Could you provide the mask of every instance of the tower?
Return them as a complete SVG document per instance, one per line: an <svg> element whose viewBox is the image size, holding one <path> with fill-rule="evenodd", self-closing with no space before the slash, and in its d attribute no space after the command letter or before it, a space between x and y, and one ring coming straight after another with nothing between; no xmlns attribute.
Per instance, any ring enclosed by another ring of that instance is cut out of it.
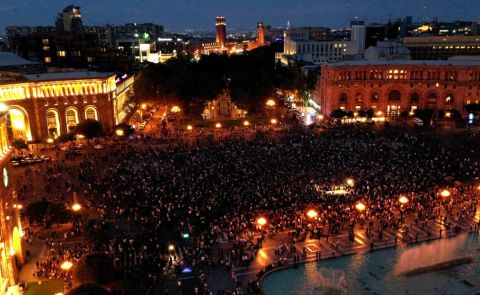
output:
<svg viewBox="0 0 480 295"><path fill-rule="evenodd" d="M256 39L256 43L259 45L264 45L265 43L265 29L263 23L264 22L258 22L257 24Z"/></svg>
<svg viewBox="0 0 480 295"><path fill-rule="evenodd" d="M356 54L361 54L363 55L365 50L366 28L365 24L363 20L355 19L351 21L351 40L356 42Z"/></svg>
<svg viewBox="0 0 480 295"><path fill-rule="evenodd" d="M221 44L222 47L224 47L226 43L226 22L225 17L216 17L216 42Z"/></svg>
<svg viewBox="0 0 480 295"><path fill-rule="evenodd" d="M56 31L59 33L65 33L67 32L75 34L81 34L83 29L82 21L81 17L80 8L73 5L70 5L64 8L62 12L58 13L55 25L56 25Z"/></svg>

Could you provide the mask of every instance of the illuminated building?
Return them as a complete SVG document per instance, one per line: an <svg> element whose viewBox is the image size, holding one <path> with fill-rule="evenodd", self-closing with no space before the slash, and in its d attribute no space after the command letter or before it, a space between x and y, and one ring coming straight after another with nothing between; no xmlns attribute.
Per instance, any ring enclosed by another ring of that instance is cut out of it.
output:
<svg viewBox="0 0 480 295"><path fill-rule="evenodd" d="M230 94L227 90L225 90L218 95L216 99L208 101L206 105L202 115L204 119L209 120L217 120L221 121L226 120L233 120L243 118L245 118L247 111L238 107L231 99Z"/></svg>
<svg viewBox="0 0 480 295"><path fill-rule="evenodd" d="M226 21L225 17L216 17L216 43L219 43L221 47L224 47L226 44Z"/></svg>
<svg viewBox="0 0 480 295"><path fill-rule="evenodd" d="M334 109L341 109L348 111L357 111L371 109L391 117L399 116L403 112L410 112L416 109L427 109L440 110L455 109L464 114L466 105L480 102L480 60L423 61L411 60L378 60L376 61L345 61L321 66L321 75L317 83L317 89L314 94L314 98L321 108L321 114L329 116Z"/></svg>
<svg viewBox="0 0 480 295"><path fill-rule="evenodd" d="M5 294L10 295L20 294L19 288L16 284L18 281L18 269L24 262L23 231L20 216L20 210L24 208L18 201L13 186L13 179L9 178L10 172L9 167L10 157L13 150L10 146L7 127L6 106L2 104L0 116L0 169L2 177L0 184L0 294Z"/></svg>
<svg viewBox="0 0 480 295"><path fill-rule="evenodd" d="M454 56L476 56L480 55L480 36L431 36L427 37L404 37L404 46L410 50L412 59L423 60L445 60Z"/></svg>
<svg viewBox="0 0 480 295"><path fill-rule="evenodd" d="M4 103L8 106L7 121L7 129L11 140L33 141L37 142L47 138L54 138L72 131L79 122L86 119L94 119L100 121L107 132L119 121L119 111L123 106L123 102L117 100L117 83L119 87L128 76L125 75L116 80L115 75L111 73L85 72L73 72L51 73L24 75L14 80L0 83L0 103ZM128 91L122 87L122 91Z"/></svg>

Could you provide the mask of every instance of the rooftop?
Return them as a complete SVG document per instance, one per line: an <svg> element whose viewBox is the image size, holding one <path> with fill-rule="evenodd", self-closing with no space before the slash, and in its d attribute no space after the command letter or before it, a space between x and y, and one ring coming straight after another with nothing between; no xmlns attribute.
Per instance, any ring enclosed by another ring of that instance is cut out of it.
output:
<svg viewBox="0 0 480 295"><path fill-rule="evenodd" d="M0 67L7 67L18 66L29 65L36 64L34 63L22 58L14 53L10 52L0 52Z"/></svg>
<svg viewBox="0 0 480 295"><path fill-rule="evenodd" d="M480 66L480 60L377 60L373 61L361 60L357 60L353 61L343 61L335 63L328 64L328 66L338 67L347 66L390 66L394 65L409 66L472 66Z"/></svg>
<svg viewBox="0 0 480 295"><path fill-rule="evenodd" d="M107 78L114 75L114 73L108 72L103 72L81 71L77 71L73 72L62 72L50 73L34 74L24 75L23 77L27 80L31 82L51 81L64 80L92 79L100 79Z"/></svg>

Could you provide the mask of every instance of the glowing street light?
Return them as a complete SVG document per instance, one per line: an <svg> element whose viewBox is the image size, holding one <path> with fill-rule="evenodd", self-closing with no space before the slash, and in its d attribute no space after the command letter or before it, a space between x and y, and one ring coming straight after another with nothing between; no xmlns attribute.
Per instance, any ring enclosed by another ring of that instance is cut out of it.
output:
<svg viewBox="0 0 480 295"><path fill-rule="evenodd" d="M77 212L81 210L82 208L82 206L78 203L74 203L72 206L72 210L75 212Z"/></svg>
<svg viewBox="0 0 480 295"><path fill-rule="evenodd" d="M407 204L409 201L409 199L405 196L400 196L399 199L399 203L403 205Z"/></svg>
<svg viewBox="0 0 480 295"><path fill-rule="evenodd" d="M276 125L278 123L277 119L273 118L270 120L270 122L272 125Z"/></svg>
<svg viewBox="0 0 480 295"><path fill-rule="evenodd" d="M70 261L64 261L60 266L61 269L67 271L71 269L73 265L74 264Z"/></svg>
<svg viewBox="0 0 480 295"><path fill-rule="evenodd" d="M355 206L356 210L359 210L357 211L362 212L366 210L366 205L364 203L360 202L358 202Z"/></svg>
<svg viewBox="0 0 480 295"><path fill-rule="evenodd" d="M47 143L51 144L54 143L54 139L50 138L48 138L47 141Z"/></svg>
<svg viewBox="0 0 480 295"><path fill-rule="evenodd" d="M440 196L444 198L447 198L451 196L451 192L449 190L445 189L440 192Z"/></svg>
<svg viewBox="0 0 480 295"><path fill-rule="evenodd" d="M267 223L267 219L264 217L261 217L257 218L256 222L258 226L261 226L259 227L266 225Z"/></svg>
<svg viewBox="0 0 480 295"><path fill-rule="evenodd" d="M117 129L115 132L117 136L121 137L124 136L124 131L121 129Z"/></svg>
<svg viewBox="0 0 480 295"><path fill-rule="evenodd" d="M141 106L141 107L144 111L147 107L147 104L145 103L144 102Z"/></svg>
<svg viewBox="0 0 480 295"><path fill-rule="evenodd" d="M249 126L250 124L251 123L247 120L246 119L243 123L244 126Z"/></svg>
<svg viewBox="0 0 480 295"><path fill-rule="evenodd" d="M269 99L268 101L267 99L266 106L270 108L274 108L276 105L276 104L275 100L271 99Z"/></svg>
<svg viewBox="0 0 480 295"><path fill-rule="evenodd" d="M308 212L307 210L307 216L311 219L313 219L317 217L318 216L318 212L316 210L312 209L311 208Z"/></svg>
<svg viewBox="0 0 480 295"><path fill-rule="evenodd" d="M175 105L175 106L172 107L171 110L172 113L177 113L181 111L180 107L179 107Z"/></svg>
<svg viewBox="0 0 480 295"><path fill-rule="evenodd" d="M8 110L8 106L4 103L0 103L0 113L6 113Z"/></svg>
<svg viewBox="0 0 480 295"><path fill-rule="evenodd" d="M215 125L215 129L216 128L218 129L222 127L222 124L220 123L216 123Z"/></svg>
<svg viewBox="0 0 480 295"><path fill-rule="evenodd" d="M353 179L352 178L348 178L347 180L346 178L346 184L350 187L354 187L355 183Z"/></svg>
<svg viewBox="0 0 480 295"><path fill-rule="evenodd" d="M85 136L81 134L77 134L77 138L80 139L86 138L85 137Z"/></svg>
<svg viewBox="0 0 480 295"><path fill-rule="evenodd" d="M383 116L383 112L382 111L378 111L376 114L378 118L379 117Z"/></svg>
<svg viewBox="0 0 480 295"><path fill-rule="evenodd" d="M191 131L192 129L193 131L193 126L192 125L188 125L187 128L187 130Z"/></svg>
<svg viewBox="0 0 480 295"><path fill-rule="evenodd" d="M168 250L170 251L174 251L175 247L173 244L171 244L168 246Z"/></svg>

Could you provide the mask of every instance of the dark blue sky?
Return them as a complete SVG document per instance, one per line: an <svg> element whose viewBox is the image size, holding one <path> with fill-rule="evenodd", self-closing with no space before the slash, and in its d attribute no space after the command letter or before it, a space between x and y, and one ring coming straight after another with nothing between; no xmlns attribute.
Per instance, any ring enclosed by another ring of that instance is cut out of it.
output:
<svg viewBox="0 0 480 295"><path fill-rule="evenodd" d="M436 16L443 20L474 20L480 16L480 0L298 0L119 0L77 0L74 4L81 6L84 23L89 25L110 23L121 24L128 22L152 22L165 25L166 30L201 29L213 29L214 17L220 15L227 17L227 26L231 28L254 28L257 21L261 20L274 26L285 26L288 20L295 26L324 26L339 27L346 26L352 17L357 16L364 18L369 22L388 20L389 15L393 18L411 15L417 20L422 18ZM61 0L0 0L0 34L5 26L12 25L53 25L56 13L73 2Z"/></svg>

